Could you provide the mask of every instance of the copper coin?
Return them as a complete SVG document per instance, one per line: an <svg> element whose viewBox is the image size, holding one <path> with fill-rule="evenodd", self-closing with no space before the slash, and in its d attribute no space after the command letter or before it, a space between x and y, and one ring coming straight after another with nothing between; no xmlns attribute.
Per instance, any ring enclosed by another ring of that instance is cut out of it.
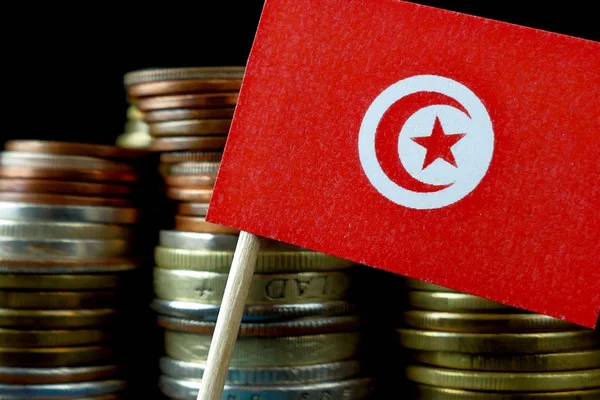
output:
<svg viewBox="0 0 600 400"><path fill-rule="evenodd" d="M126 158L139 158L149 153L145 150L133 149L128 149L115 146L80 143L28 140L15 140L6 142L4 150L27 152L49 153L56 154L73 155L90 156L104 158L115 158L119 159Z"/></svg>
<svg viewBox="0 0 600 400"><path fill-rule="evenodd" d="M78 182L73 182L53 180L21 179L4 179L0 178L0 191L13 192L40 193L71 194L70 195L110 195L114 196L127 195L132 193L132 187L124 185Z"/></svg>
<svg viewBox="0 0 600 400"><path fill-rule="evenodd" d="M200 232L218 234L218 233L225 234L238 234L240 230L237 230L227 227L215 224L208 222L202 217L193 217L189 216L175 215L175 230L183 231L196 232Z"/></svg>
<svg viewBox="0 0 600 400"><path fill-rule="evenodd" d="M155 151L169 151L167 152L185 150L223 150L227 140L227 136L204 136L202 137L177 137L157 138L153 138L150 146L150 150Z"/></svg>
<svg viewBox="0 0 600 400"><path fill-rule="evenodd" d="M173 200L188 202L209 202L213 192L213 188L191 188L169 187L166 192L167 197Z"/></svg>
<svg viewBox="0 0 600 400"><path fill-rule="evenodd" d="M10 192L0 192L0 201L4 201L19 202L37 204L66 205L106 206L115 207L124 207L131 206L131 202L129 199L121 198L98 197L84 196L75 196L58 194L36 193Z"/></svg>
<svg viewBox="0 0 600 400"><path fill-rule="evenodd" d="M178 152L174 152L162 153L160 156L160 162L163 164L169 164L189 161L210 162L220 162L222 158L223 154L222 152L193 152L182 151Z"/></svg>
<svg viewBox="0 0 600 400"><path fill-rule="evenodd" d="M152 123L149 126L149 133L153 136L177 136L200 135L205 135L228 134L231 124L231 120L227 119L197 119L195 120L187 120Z"/></svg>
<svg viewBox="0 0 600 400"><path fill-rule="evenodd" d="M126 171L99 169L76 169L54 168L20 167L18 166L5 166L0 168L0 177L11 178L53 179L60 179L68 181L91 181L114 182L136 182L139 178L138 174L132 171Z"/></svg>
<svg viewBox="0 0 600 400"><path fill-rule="evenodd" d="M194 93L228 92L239 91L243 79L189 79L191 80L169 81L165 81L142 83L127 87L127 93L130 98L141 98L151 96L159 96L181 94Z"/></svg>
<svg viewBox="0 0 600 400"><path fill-rule="evenodd" d="M173 68L152 68L134 71L125 74L124 79L124 83L127 87L143 83L165 81L174 81L200 79L242 79L246 68L242 66L222 66L220 67L195 67Z"/></svg>
<svg viewBox="0 0 600 400"><path fill-rule="evenodd" d="M206 216L209 204L207 203L180 203L178 206L178 214L186 216L198 216L202 217Z"/></svg>
<svg viewBox="0 0 600 400"><path fill-rule="evenodd" d="M211 175L205 174L203 175L165 175L164 179L165 183L169 186L184 187L211 188L215 185L216 175Z"/></svg>
<svg viewBox="0 0 600 400"><path fill-rule="evenodd" d="M178 108L212 108L235 107L238 97L238 92L226 92L228 93L208 94L178 95L170 96L152 97L140 99L137 104L138 109L143 112L154 110Z"/></svg>

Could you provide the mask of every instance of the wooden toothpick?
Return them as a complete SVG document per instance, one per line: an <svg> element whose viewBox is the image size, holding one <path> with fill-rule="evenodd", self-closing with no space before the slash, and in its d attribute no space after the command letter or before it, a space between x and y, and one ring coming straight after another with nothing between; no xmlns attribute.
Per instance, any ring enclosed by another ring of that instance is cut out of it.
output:
<svg viewBox="0 0 600 400"><path fill-rule="evenodd" d="M232 354L241 322L246 301L254 272L260 246L260 237L247 232L241 231L239 237L232 262L214 332L209 349L206 368L202 378L197 400L221 400Z"/></svg>

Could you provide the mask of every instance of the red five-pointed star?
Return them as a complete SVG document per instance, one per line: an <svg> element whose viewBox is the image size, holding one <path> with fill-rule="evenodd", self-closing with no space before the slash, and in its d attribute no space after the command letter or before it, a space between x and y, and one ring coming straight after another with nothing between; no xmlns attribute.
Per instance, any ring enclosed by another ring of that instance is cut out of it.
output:
<svg viewBox="0 0 600 400"><path fill-rule="evenodd" d="M439 118L436 117L431 135L423 137L413 137L412 140L427 150L422 170L426 168L433 163L436 159L440 158L454 166L457 167L456 161L452 152L451 149L457 142L463 138L466 134L462 133L454 134L445 134Z"/></svg>

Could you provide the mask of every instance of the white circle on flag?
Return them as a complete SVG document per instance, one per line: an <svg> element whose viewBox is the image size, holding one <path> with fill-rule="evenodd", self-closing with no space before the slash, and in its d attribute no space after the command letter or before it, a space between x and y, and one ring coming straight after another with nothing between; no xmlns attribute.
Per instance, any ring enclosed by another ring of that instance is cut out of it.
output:
<svg viewBox="0 0 600 400"><path fill-rule="evenodd" d="M404 79L390 86L377 96L366 112L359 131L358 146L360 162L367 177L376 190L385 197L396 204L415 209L436 209L450 205L460 200L474 190L484 177L491 163L494 147L494 134L491 120L485 107L479 98L467 87L449 78L433 75L419 75ZM397 145L398 161L411 178L422 185L429 185L440 188L434 191L422 191L410 190L386 175L377 158L375 140L380 121L389 108L404 97L421 92L439 93L451 98L461 105L467 113L453 106L444 104L434 104L421 108L410 116L401 128Z"/></svg>

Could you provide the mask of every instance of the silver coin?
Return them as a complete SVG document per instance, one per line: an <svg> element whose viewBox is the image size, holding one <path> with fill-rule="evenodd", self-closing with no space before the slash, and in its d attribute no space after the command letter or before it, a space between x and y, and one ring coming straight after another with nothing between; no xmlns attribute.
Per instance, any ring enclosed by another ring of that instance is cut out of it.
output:
<svg viewBox="0 0 600 400"><path fill-rule="evenodd" d="M167 230L161 230L159 244L163 247L190 250L206 250L229 251L235 250L238 240L238 235L224 234L215 234ZM276 241L262 238L260 249L287 250L302 250L299 247Z"/></svg>
<svg viewBox="0 0 600 400"><path fill-rule="evenodd" d="M32 221L54 221L77 222L106 223L129 224L134 223L139 221L141 215L139 210L131 208L92 206L73 206L51 205L43 205L13 202L0 202L0 219L5 220Z"/></svg>
<svg viewBox="0 0 600 400"><path fill-rule="evenodd" d="M10 367L0 366L0 383L23 384L32 385L30 384L71 383L111 378L118 373L120 367L113 365L99 365L101 366L79 367L58 367L40 368ZM3 397L0 392L0 399Z"/></svg>
<svg viewBox="0 0 600 400"><path fill-rule="evenodd" d="M334 382L294 385L247 386L225 385L222 398L226 399L247 400L301 400L352 400L367 399L372 393L372 379L363 378ZM159 379L159 386L162 392L169 397L181 400L196 400L200 386L200 381L172 379L163 375Z"/></svg>
<svg viewBox="0 0 600 400"><path fill-rule="evenodd" d="M90 398L91 397L114 393L122 391L126 388L126 382L119 380L106 380L108 381L88 382L61 384L25 385L9 384L0 384L0 399L13 400L52 399Z"/></svg>
<svg viewBox="0 0 600 400"><path fill-rule="evenodd" d="M0 237L7 237L27 239L98 239L131 239L133 236L133 229L129 227L115 225L56 221L52 222L39 222L0 220Z"/></svg>
<svg viewBox="0 0 600 400"><path fill-rule="evenodd" d="M358 376L362 371L361 365L356 359L336 362L311 365L249 368L229 367L226 383L234 385L259 385L313 383L328 381L337 381ZM182 361L163 356L160 360L160 368L162 373L171 378L189 380L201 379L207 364Z"/></svg>
<svg viewBox="0 0 600 400"><path fill-rule="evenodd" d="M247 322L258 322L283 320L294 318L341 315L350 313L356 309L356 305L343 301L330 301L326 302L305 303L293 304L269 305L249 305L245 307L242 321ZM155 299L151 302L151 307L160 314L193 320L216 321L220 309L220 305L208 304L203 304L194 302L174 301Z"/></svg>
<svg viewBox="0 0 600 400"><path fill-rule="evenodd" d="M9 151L0 152L0 166L31 167L47 168L92 169L99 169L129 171L134 170L133 166L123 163L110 161L100 158L86 156L64 155L44 153Z"/></svg>
<svg viewBox="0 0 600 400"><path fill-rule="evenodd" d="M113 274L132 270L138 268L138 264L133 260L123 260L122 263L110 265L88 265L66 266L33 266L13 264L9 266L0 264L0 274L31 275L78 275L101 274Z"/></svg>
<svg viewBox="0 0 600 400"><path fill-rule="evenodd" d="M119 258L125 256L129 253L131 246L131 242L123 240L98 240L60 239L34 240L0 237L0 257L13 260L16 259L46 259L75 258L85 259L102 258Z"/></svg>
<svg viewBox="0 0 600 400"><path fill-rule="evenodd" d="M220 166L220 162L207 162L189 161L178 163L169 166L168 173L172 175L193 175L197 174L216 175L218 172Z"/></svg>

